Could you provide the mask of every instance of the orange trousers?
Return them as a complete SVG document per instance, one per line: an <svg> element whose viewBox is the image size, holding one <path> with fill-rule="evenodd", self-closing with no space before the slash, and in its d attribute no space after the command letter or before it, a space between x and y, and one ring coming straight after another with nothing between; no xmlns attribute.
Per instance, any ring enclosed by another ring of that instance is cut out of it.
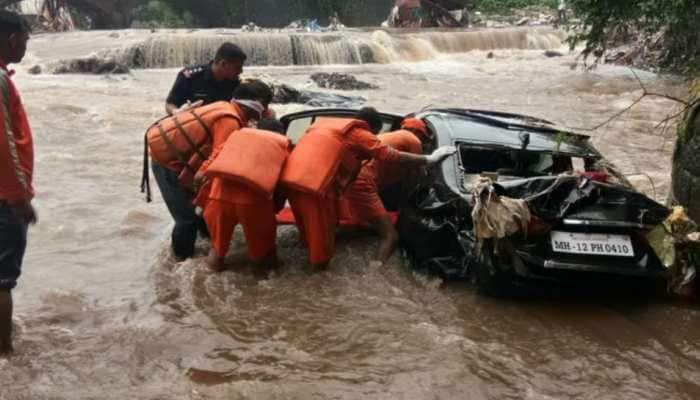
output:
<svg viewBox="0 0 700 400"><path fill-rule="evenodd" d="M290 190L288 194L288 199L294 215L298 229L304 235L309 251L310 262L313 264L319 264L326 263L330 261L335 252L335 241L336 229L339 221L338 208L338 198L334 196L323 196Z"/></svg>
<svg viewBox="0 0 700 400"><path fill-rule="evenodd" d="M240 223L242 225L247 244L249 258L255 262L262 261L276 252L276 231L277 225L274 208L273 201L261 198L261 202L254 204L240 204L212 199L208 201L204 211L204 218L208 226L211 237L212 246L220 257L224 257L228 252L236 225Z"/></svg>

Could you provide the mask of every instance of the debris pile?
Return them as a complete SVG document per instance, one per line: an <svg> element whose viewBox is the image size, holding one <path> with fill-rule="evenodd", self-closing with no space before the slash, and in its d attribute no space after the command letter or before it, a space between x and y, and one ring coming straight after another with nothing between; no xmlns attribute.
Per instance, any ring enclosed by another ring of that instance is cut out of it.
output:
<svg viewBox="0 0 700 400"><path fill-rule="evenodd" d="M671 294L686 298L697 297L697 268L700 264L700 235L697 224L692 221L683 207L677 206L666 220L647 235L648 242L664 265L669 269L668 289Z"/></svg>

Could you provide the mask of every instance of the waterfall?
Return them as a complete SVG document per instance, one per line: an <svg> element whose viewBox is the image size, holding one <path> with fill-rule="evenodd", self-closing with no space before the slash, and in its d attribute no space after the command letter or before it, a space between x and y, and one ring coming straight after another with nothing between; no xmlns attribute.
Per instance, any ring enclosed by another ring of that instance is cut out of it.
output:
<svg viewBox="0 0 700 400"><path fill-rule="evenodd" d="M442 54L463 53L475 50L521 49L551 49L561 47L566 34L550 29L503 29L478 31L426 31L402 32L378 30L374 31L352 31L325 33L245 33L230 31L205 31L165 33L155 33L142 42L118 49L106 50L102 55L111 57L133 68L172 68L207 62L212 59L217 48L226 41L238 44L248 55L247 65L275 65L279 66L300 65L355 64L430 60Z"/></svg>

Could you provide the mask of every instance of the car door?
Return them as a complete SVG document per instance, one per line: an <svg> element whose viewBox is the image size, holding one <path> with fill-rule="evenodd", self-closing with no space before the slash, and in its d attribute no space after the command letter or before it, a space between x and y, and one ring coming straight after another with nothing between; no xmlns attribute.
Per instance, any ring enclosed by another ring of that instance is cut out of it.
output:
<svg viewBox="0 0 700 400"><path fill-rule="evenodd" d="M319 117L329 117L352 118L356 116L358 111L350 109L314 109L285 115L280 120L284 126L286 135L290 138L293 143L297 144L309 126L313 124ZM382 131L379 133L387 132L399 129L403 117L397 115L385 113L379 113L383 123Z"/></svg>

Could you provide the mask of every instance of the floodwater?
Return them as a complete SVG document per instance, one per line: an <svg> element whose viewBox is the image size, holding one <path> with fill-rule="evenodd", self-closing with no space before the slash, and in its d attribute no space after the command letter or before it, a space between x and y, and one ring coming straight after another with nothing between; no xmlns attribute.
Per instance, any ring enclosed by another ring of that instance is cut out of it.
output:
<svg viewBox="0 0 700 400"><path fill-rule="evenodd" d="M443 284L439 279L413 274L397 254L388 265L375 270L367 265L375 248L373 237L344 236L330 271L311 275L305 268L306 253L294 228L279 229L279 252L286 265L268 280L255 279L245 261L243 241L237 239L229 258L230 269L220 274L210 273L202 262L207 243L198 243L198 258L177 264L168 257L167 243L171 222L156 188L154 203L146 204L139 190L144 128L162 115L164 99L178 69L172 68L137 70L126 76L30 75L25 71L33 65L108 50L111 38L128 36L134 43L149 33L140 31L37 35L15 77L35 131L37 204L41 221L32 230L22 278L16 291L17 352L10 359L0 359L0 399L593 399L700 399L700 312L689 307L644 299L617 300L507 301L480 297L469 284ZM540 45L521 48L491 48L466 52L435 52L419 61L386 60L385 64L247 67L245 77L261 77L315 90L308 78L312 71L345 72L380 86L379 90L358 92L380 110L404 114L431 106L484 108L524 113L549 119L568 127L591 128L630 105L642 92L634 75L626 67L602 66L591 72L571 67L582 62L563 48L564 57L546 58ZM672 101L650 97L619 119L592 133L595 145L649 194L662 200L668 192L673 135L662 136L655 127L674 109ZM682 83L640 71L639 76L649 89L682 96ZM279 115L301 109L303 105L276 106Z"/></svg>

